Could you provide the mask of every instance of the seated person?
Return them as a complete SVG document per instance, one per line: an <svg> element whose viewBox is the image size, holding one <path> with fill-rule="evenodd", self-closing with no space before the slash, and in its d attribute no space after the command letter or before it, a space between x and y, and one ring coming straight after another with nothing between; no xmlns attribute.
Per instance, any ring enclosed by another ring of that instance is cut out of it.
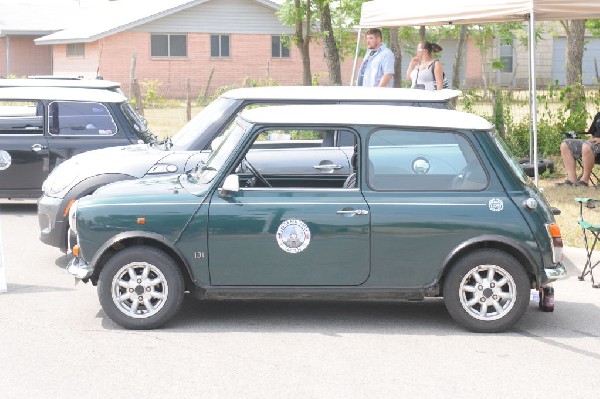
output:
<svg viewBox="0 0 600 399"><path fill-rule="evenodd" d="M588 186L591 173L595 163L596 155L600 154L600 111L595 116L588 132L593 136L586 140L571 138L563 140L560 146L561 157L567 173L567 179L558 185L581 186ZM576 168L576 160L581 159L583 170L581 178L577 179Z"/></svg>

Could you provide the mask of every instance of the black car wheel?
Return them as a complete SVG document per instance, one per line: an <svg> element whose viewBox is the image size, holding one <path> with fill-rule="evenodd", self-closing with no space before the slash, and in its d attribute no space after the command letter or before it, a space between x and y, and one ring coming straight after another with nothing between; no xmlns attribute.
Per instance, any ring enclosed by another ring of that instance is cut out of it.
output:
<svg viewBox="0 0 600 399"><path fill-rule="evenodd" d="M181 306L184 294L184 281L181 271L171 257L159 250L146 246L137 246L125 249L117 253L106 262L100 274L98 284L98 294L102 308L113 321L123 327L130 329L149 329L156 328L164 324L174 316Z"/></svg>
<svg viewBox="0 0 600 399"><path fill-rule="evenodd" d="M554 161L550 159L540 158L538 161L538 174L543 174L547 169L550 173L554 173ZM526 174L526 175L530 177L534 177L535 172L533 162L528 158L524 159L520 159L519 163L521 167Z"/></svg>
<svg viewBox="0 0 600 399"><path fill-rule="evenodd" d="M487 249L473 252L465 256L452 266L444 282L443 291L446 307L453 318L468 329L475 332L499 332L507 330L523 315L529 302L530 286L528 276L518 261L503 251Z"/></svg>

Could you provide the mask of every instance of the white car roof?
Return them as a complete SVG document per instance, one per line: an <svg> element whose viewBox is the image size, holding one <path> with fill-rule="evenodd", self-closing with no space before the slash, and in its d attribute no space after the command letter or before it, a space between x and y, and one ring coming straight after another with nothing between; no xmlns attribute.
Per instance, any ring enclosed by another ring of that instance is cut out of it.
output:
<svg viewBox="0 0 600 399"><path fill-rule="evenodd" d="M109 103L120 103L126 101L126 97L119 93L107 90L76 88L52 87L0 87L0 100L52 100L75 101L89 101Z"/></svg>
<svg viewBox="0 0 600 399"><path fill-rule="evenodd" d="M16 79L0 79L0 87L60 87L87 88L113 90L120 88L120 84L118 82L96 79L71 79L49 78L42 78Z"/></svg>
<svg viewBox="0 0 600 399"><path fill-rule="evenodd" d="M273 99L292 100L296 99L303 100L309 99L324 100L380 100L391 101L395 100L407 102L411 101L418 102L445 102L458 97L462 92L458 90L444 89L439 91L421 90L401 88L385 88L350 86L267 86L263 87L258 87L234 89L223 93L221 97L236 99L262 99L266 100Z"/></svg>
<svg viewBox="0 0 600 399"><path fill-rule="evenodd" d="M491 130L494 126L483 118L473 114L451 110L422 107L383 105L356 105L352 104L328 105L297 105L267 106L243 111L240 117L251 123L283 124L340 125L373 125L445 128L477 130Z"/></svg>

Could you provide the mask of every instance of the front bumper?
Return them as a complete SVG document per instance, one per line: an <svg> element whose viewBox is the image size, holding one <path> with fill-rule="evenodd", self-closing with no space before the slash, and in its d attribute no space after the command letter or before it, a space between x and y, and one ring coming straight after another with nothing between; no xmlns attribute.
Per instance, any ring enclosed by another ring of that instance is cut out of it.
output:
<svg viewBox="0 0 600 399"><path fill-rule="evenodd" d="M66 240L67 232L67 217L63 216L65 208L64 199L56 198L44 195L38 199L38 219L40 230L40 240L44 243L53 247L57 247L63 251L67 251L67 244Z"/></svg>
<svg viewBox="0 0 600 399"><path fill-rule="evenodd" d="M558 264L556 268L548 269L549 268L544 269L544 270L546 277L546 282L544 283L550 283L555 281L559 279L566 278L568 274L566 268L562 262Z"/></svg>
<svg viewBox="0 0 600 399"><path fill-rule="evenodd" d="M93 269L88 262L87 262L80 257L73 257L69 262L67 266L67 271L72 275L78 280L86 280L93 274Z"/></svg>

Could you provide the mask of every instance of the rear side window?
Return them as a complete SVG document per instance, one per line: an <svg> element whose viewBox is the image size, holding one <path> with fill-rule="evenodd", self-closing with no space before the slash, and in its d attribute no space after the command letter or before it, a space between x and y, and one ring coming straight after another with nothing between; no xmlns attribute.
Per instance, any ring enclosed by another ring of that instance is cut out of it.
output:
<svg viewBox="0 0 600 399"><path fill-rule="evenodd" d="M53 135L78 136L111 136L117 133L117 126L108 109L104 104L93 102L84 102L54 101L48 105L49 123L49 133Z"/></svg>
<svg viewBox="0 0 600 399"><path fill-rule="evenodd" d="M369 137L368 152L368 184L373 190L414 191L476 191L483 190L488 184L488 177L472 146L464 136L455 132L431 132L389 129L374 131Z"/></svg>
<svg viewBox="0 0 600 399"><path fill-rule="evenodd" d="M0 103L0 134L43 134L43 105L41 102L31 101L11 101L2 100Z"/></svg>

